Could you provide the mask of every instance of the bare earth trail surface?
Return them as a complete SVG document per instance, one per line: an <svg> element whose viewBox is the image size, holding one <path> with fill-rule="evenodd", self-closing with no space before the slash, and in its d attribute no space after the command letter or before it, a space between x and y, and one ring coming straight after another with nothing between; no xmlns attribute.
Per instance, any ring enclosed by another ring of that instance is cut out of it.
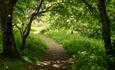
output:
<svg viewBox="0 0 115 70"><path fill-rule="evenodd" d="M44 59L40 62L40 61L36 63L29 66L28 67L27 69L30 70L72 70L72 62L70 58L69 60L69 57L62 46L61 45L57 43L53 40L43 35L39 34L38 36L44 41L46 42L48 46L48 50L46 51L44 55Z"/></svg>

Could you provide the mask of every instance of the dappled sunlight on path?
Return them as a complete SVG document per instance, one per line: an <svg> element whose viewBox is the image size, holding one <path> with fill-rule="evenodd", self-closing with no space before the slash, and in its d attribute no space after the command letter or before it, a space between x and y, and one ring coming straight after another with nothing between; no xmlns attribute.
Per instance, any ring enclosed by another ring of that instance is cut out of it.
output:
<svg viewBox="0 0 115 70"><path fill-rule="evenodd" d="M44 59L41 61L35 62L37 63L32 64L27 67L28 70L72 70L72 63L73 63L71 58L69 58L69 57L62 46L57 43L53 40L43 35L39 34L38 36L42 39L43 39L43 41L47 43L48 47L48 49L45 53L44 55Z"/></svg>
<svg viewBox="0 0 115 70"><path fill-rule="evenodd" d="M35 64L31 65L30 65L28 69L31 70L71 70L71 66L72 62L70 61L58 60L56 61L44 61L36 63L36 66Z"/></svg>

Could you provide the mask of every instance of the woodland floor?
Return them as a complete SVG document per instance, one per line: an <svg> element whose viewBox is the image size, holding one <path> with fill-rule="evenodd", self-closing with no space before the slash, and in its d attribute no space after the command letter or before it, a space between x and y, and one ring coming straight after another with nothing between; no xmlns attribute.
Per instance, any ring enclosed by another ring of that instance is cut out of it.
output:
<svg viewBox="0 0 115 70"><path fill-rule="evenodd" d="M46 51L44 55L44 59L41 61L39 61L35 63L31 64L27 67L26 66L26 70L72 70L72 61L69 57L67 53L66 53L64 49L61 45L57 43L53 40L52 39L40 34L39 35L39 36L42 40L43 38L43 41L47 43L48 47L48 50Z"/></svg>

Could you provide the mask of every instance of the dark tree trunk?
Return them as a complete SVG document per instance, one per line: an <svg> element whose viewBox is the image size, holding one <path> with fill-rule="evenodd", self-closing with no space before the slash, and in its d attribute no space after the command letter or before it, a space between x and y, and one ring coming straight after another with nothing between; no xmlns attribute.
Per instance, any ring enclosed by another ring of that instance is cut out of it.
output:
<svg viewBox="0 0 115 70"><path fill-rule="evenodd" d="M23 31L22 40L21 50L24 50L26 47L25 48L26 44L26 40L30 33L31 26L32 22L34 19L35 15L33 13L32 16L31 15L30 20L24 32Z"/></svg>
<svg viewBox="0 0 115 70"><path fill-rule="evenodd" d="M109 56L113 56L113 49L111 44L111 40L110 29L110 21L107 15L106 10L105 0L97 0L97 3L98 9L100 13L101 18L102 20L101 19L102 23L102 30L103 38L105 45L106 51L106 55ZM108 64L108 68L107 66L108 70L113 70L115 69L112 69L113 67L112 63L108 62L110 60L107 60ZM112 57L108 57L110 58Z"/></svg>
<svg viewBox="0 0 115 70"><path fill-rule="evenodd" d="M12 27L12 19L13 7L15 3L15 1L11 0L0 0L0 10L2 15L1 16L1 27L3 39L3 55L11 57L17 57L19 55L18 52L16 48L15 42L12 30L13 30Z"/></svg>
<svg viewBox="0 0 115 70"><path fill-rule="evenodd" d="M98 10L99 8L100 15L102 19L102 27L103 33L102 31L103 35L103 39L105 43L105 48L107 49L107 53L110 54L113 50L111 49L113 49L111 44L111 40L110 29L110 21L107 15L106 11L105 0L98 0Z"/></svg>
<svg viewBox="0 0 115 70"><path fill-rule="evenodd" d="M30 33L31 26L33 21L36 17L37 16L39 16L39 14L42 4L44 1L45 0L40 0L39 6L38 4L36 11L38 12L33 12L31 16L28 24L23 32L24 33L21 33L22 38L23 42L22 40L21 50L23 50L27 47L25 47L26 43L26 40Z"/></svg>

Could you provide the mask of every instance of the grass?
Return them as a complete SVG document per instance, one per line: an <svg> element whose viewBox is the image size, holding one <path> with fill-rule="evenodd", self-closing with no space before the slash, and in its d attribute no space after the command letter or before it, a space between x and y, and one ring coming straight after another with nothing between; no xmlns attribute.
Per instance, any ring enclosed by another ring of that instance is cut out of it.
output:
<svg viewBox="0 0 115 70"><path fill-rule="evenodd" d="M16 59L8 58L0 57L0 70L26 70L24 68L30 64L36 62L36 61L40 61L42 58L44 52L47 48L47 45L38 37L36 35L30 34L30 35L27 40L26 47L26 49L21 53L23 53L22 58L24 59ZM18 49L21 45L21 41L22 43L20 35L17 31L13 33L15 33L16 45ZM1 47L2 49L2 46Z"/></svg>
<svg viewBox="0 0 115 70"><path fill-rule="evenodd" d="M26 65L28 65L28 63L21 59L16 59L4 58L0 58L0 70L23 70Z"/></svg>
<svg viewBox="0 0 115 70"><path fill-rule="evenodd" d="M81 36L78 34L72 34L65 32L67 31L58 30L60 31L53 30L45 33L47 36L51 37L64 46L64 47L68 53L72 58L74 62L73 66L73 70L106 70L106 67L105 54L104 44L102 40L99 40L85 37Z"/></svg>
<svg viewBox="0 0 115 70"><path fill-rule="evenodd" d="M30 62L31 61L38 61L36 60L42 59L42 55L47 48L47 45L38 37L36 37L38 36L31 33L27 39L26 48L22 53L23 53L23 55L24 59ZM19 33L16 33L18 36L15 35L16 40L16 44L17 48L21 47L22 39L21 41L21 36L19 36ZM37 53L37 54L36 55L36 53Z"/></svg>
<svg viewBox="0 0 115 70"><path fill-rule="evenodd" d="M41 59L42 59L43 54L47 48L47 46L41 39L36 36L32 34L31 34L27 40L27 45L26 43L27 48L23 51L24 55L24 56L28 57L31 61L37 61Z"/></svg>

